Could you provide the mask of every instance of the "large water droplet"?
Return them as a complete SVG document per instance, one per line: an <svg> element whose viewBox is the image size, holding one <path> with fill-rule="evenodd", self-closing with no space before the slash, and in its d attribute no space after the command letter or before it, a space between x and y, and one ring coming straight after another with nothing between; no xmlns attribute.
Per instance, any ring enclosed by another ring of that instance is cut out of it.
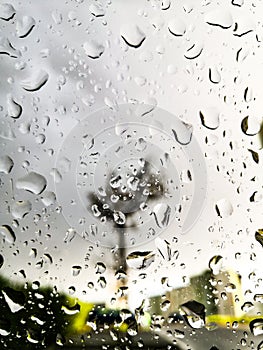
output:
<svg viewBox="0 0 263 350"><path fill-rule="evenodd" d="M25 38L32 30L36 23L33 17L29 16L23 16L22 19L17 20L16 26L16 30L19 37L21 38Z"/></svg>
<svg viewBox="0 0 263 350"><path fill-rule="evenodd" d="M127 45L134 48L139 48L142 44L146 37L142 30L135 24L127 24L121 27L121 36Z"/></svg>
<svg viewBox="0 0 263 350"><path fill-rule="evenodd" d="M92 15L94 15L96 17L101 17L105 15L105 12L101 4L97 3L94 3L89 6L89 9Z"/></svg>
<svg viewBox="0 0 263 350"><path fill-rule="evenodd" d="M192 138L193 129L192 125L182 122L177 126L177 128L176 129L172 129L172 131L177 142L181 144L182 145L186 145L190 143Z"/></svg>
<svg viewBox="0 0 263 350"><path fill-rule="evenodd" d="M169 32L175 36L183 36L185 34L186 30L186 26L184 22L179 18L173 20L168 23L168 28Z"/></svg>
<svg viewBox="0 0 263 350"><path fill-rule="evenodd" d="M15 119L19 118L20 117L22 113L22 109L21 105L16 102L12 96L13 95L9 95L11 94L7 95L7 111L9 116Z"/></svg>
<svg viewBox="0 0 263 350"><path fill-rule="evenodd" d="M154 252L150 251L136 251L131 253L127 256L126 260L129 267L140 270L142 269L146 269L147 268L154 262L155 256Z"/></svg>
<svg viewBox="0 0 263 350"><path fill-rule="evenodd" d="M1 226L0 227L0 235L2 235L4 240L5 241L12 244L13 243L15 242L16 238L15 234L11 227L7 225L3 225Z"/></svg>
<svg viewBox="0 0 263 350"><path fill-rule="evenodd" d="M41 69L42 70L36 71L27 79L20 82L21 85L24 90L32 92L39 90L41 87L45 85L48 80L49 76L47 72L46 71Z"/></svg>
<svg viewBox="0 0 263 350"><path fill-rule="evenodd" d="M0 268L3 266L4 262L4 258L2 254L0 254Z"/></svg>
<svg viewBox="0 0 263 350"><path fill-rule="evenodd" d="M14 163L12 159L12 158L7 155L0 157L0 172L2 172L6 174L9 174L11 171L14 165Z"/></svg>
<svg viewBox="0 0 263 350"><path fill-rule="evenodd" d="M201 328L205 326L205 306L202 304L194 300L192 300L180 305L180 310L184 317L187 323L193 328L197 329Z"/></svg>
<svg viewBox="0 0 263 350"><path fill-rule="evenodd" d="M169 242L158 237L155 240L155 244L158 251L164 260L169 261L171 260L171 248Z"/></svg>
<svg viewBox="0 0 263 350"><path fill-rule="evenodd" d="M7 3L3 3L1 4L0 5L0 18L7 21L13 18L16 12L14 8L11 4Z"/></svg>
<svg viewBox="0 0 263 350"><path fill-rule="evenodd" d="M196 42L189 47L184 55L185 58L189 59L193 59L198 58L201 54L203 50L203 44L200 42Z"/></svg>
<svg viewBox="0 0 263 350"><path fill-rule="evenodd" d="M14 313L18 312L19 311L24 308L25 298L25 296L23 292L17 291L9 287L6 287L2 292L4 296L4 298L9 307L11 312Z"/></svg>
<svg viewBox="0 0 263 350"><path fill-rule="evenodd" d="M241 127L241 128L244 134L245 134L248 136L254 136L259 133L259 132L261 128L260 122L254 118L249 116L247 116L242 120Z"/></svg>
<svg viewBox="0 0 263 350"><path fill-rule="evenodd" d="M83 46L84 51L85 49L85 54L89 57L93 59L98 59L103 53L105 49L103 45L100 43L94 40L90 40L90 41L84 43Z"/></svg>
<svg viewBox="0 0 263 350"><path fill-rule="evenodd" d="M251 321L249 325L250 327L251 332L254 336L263 335L263 319L261 318L257 318L259 319L255 319Z"/></svg>
<svg viewBox="0 0 263 350"><path fill-rule="evenodd" d="M211 66L213 67L209 68L209 79L212 83L217 84L221 81L221 75L217 67L215 66Z"/></svg>
<svg viewBox="0 0 263 350"><path fill-rule="evenodd" d="M46 189L47 182L44 176L41 175L35 172L31 172L29 173L23 177L19 178L16 183L16 188L19 189L27 190L28 191L35 194L39 194L44 191L45 187Z"/></svg>
<svg viewBox="0 0 263 350"><path fill-rule="evenodd" d="M255 238L261 245L263 248L263 229L258 229L255 234Z"/></svg>
<svg viewBox="0 0 263 350"><path fill-rule="evenodd" d="M218 215L219 216L222 218L225 218L231 216L233 212L233 207L231 203L228 199L224 198L216 202L215 208Z"/></svg>
<svg viewBox="0 0 263 350"><path fill-rule="evenodd" d="M31 210L32 209L32 205L30 201L26 200L24 201L18 201L12 204L11 208L11 212L12 216L16 219L21 219L25 217Z"/></svg>
<svg viewBox="0 0 263 350"><path fill-rule="evenodd" d="M213 130L217 129L219 126L219 112L217 108L213 107L204 107L199 113L202 125L207 128Z"/></svg>
<svg viewBox="0 0 263 350"><path fill-rule="evenodd" d="M56 199L56 196L54 192L50 191L46 191L42 196L41 199L42 203L46 206L49 206L55 203Z"/></svg>
<svg viewBox="0 0 263 350"><path fill-rule="evenodd" d="M10 42L8 38L4 37L0 37L0 54L5 54L13 58L17 58L21 56L21 52L13 47L13 46Z"/></svg>
<svg viewBox="0 0 263 350"><path fill-rule="evenodd" d="M168 226L170 218L171 211L171 207L167 204L163 203L159 203L154 206L152 214L154 215L155 221L158 227L163 228Z"/></svg>
<svg viewBox="0 0 263 350"><path fill-rule="evenodd" d="M205 21L209 24L214 26L218 26L224 29L230 28L231 27L233 23L233 19L230 12L226 10L220 10L213 10L209 12L205 15Z"/></svg>

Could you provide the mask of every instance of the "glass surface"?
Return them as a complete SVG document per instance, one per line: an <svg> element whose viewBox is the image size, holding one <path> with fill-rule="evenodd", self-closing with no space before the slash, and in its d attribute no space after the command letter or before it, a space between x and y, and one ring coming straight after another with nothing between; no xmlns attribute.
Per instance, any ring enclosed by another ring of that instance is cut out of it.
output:
<svg viewBox="0 0 263 350"><path fill-rule="evenodd" d="M262 20L263 6L260 1L234 0L224 1L121 0L21 1L0 2L0 177L0 236L1 240L0 263L0 348L10 350L19 348L28 349L151 349L212 350L263 349L263 288L262 251L263 247L262 206L263 195L262 148L263 144L262 103Z"/></svg>

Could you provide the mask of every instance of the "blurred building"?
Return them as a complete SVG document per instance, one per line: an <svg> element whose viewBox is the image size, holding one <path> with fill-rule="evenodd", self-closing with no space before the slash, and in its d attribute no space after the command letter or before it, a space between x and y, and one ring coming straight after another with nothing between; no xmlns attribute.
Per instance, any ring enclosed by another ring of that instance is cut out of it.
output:
<svg viewBox="0 0 263 350"><path fill-rule="evenodd" d="M225 315L231 315L239 317L243 315L241 307L244 301L241 285L241 276L232 270L223 271L214 276L210 270L206 270L202 274L191 277L189 285L166 292L166 294L162 296L158 296L151 298L150 302L151 306L150 311L153 314L160 314L166 317L172 313L178 312L180 305L188 301L193 299L203 304L206 309L206 315L218 314ZM165 311L163 311L162 305L166 300L169 300L170 304L169 308Z"/></svg>

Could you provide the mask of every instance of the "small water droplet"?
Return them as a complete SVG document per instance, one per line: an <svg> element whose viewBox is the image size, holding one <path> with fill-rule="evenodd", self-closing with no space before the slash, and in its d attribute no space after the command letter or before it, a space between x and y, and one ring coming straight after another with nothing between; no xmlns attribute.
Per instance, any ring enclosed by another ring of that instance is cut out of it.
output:
<svg viewBox="0 0 263 350"><path fill-rule="evenodd" d="M11 94L8 94L7 97L7 111L9 116L15 119L16 119L20 117L22 113L22 109L21 105L17 103L14 99Z"/></svg>
<svg viewBox="0 0 263 350"><path fill-rule="evenodd" d="M200 42L195 42L187 49L185 55L184 53L184 57L191 60L194 59L198 58L201 54L203 50L203 44Z"/></svg>
<svg viewBox="0 0 263 350"><path fill-rule="evenodd" d="M126 259L128 266L134 269L138 269L139 270L148 268L154 261L155 257L155 256L154 252L150 251L136 251L129 254Z"/></svg>
<svg viewBox="0 0 263 350"><path fill-rule="evenodd" d="M209 79L212 83L217 84L221 81L221 75L217 67L215 66L213 66L209 68Z"/></svg>
<svg viewBox="0 0 263 350"><path fill-rule="evenodd" d="M56 196L54 192L50 191L46 191L46 193L45 191L41 198L42 203L46 206L49 206L55 203L56 199Z"/></svg>
<svg viewBox="0 0 263 350"><path fill-rule="evenodd" d="M89 57L93 59L97 59L103 54L105 49L103 45L100 43L94 40L89 40L91 41L88 41L83 44L83 48L85 52L85 54Z"/></svg>
<svg viewBox="0 0 263 350"><path fill-rule="evenodd" d="M258 134L261 128L260 122L256 119L251 116L247 116L242 120L241 127L241 128L244 134L248 136L254 136Z"/></svg>
<svg viewBox="0 0 263 350"><path fill-rule="evenodd" d="M155 240L155 245L158 251L164 260L169 261L171 260L171 255L172 257L170 244L169 242L158 237Z"/></svg>
<svg viewBox="0 0 263 350"><path fill-rule="evenodd" d="M155 205L152 212L154 216L155 221L158 227L163 228L168 226L170 218L171 211L171 207L167 204L163 203L159 203Z"/></svg>
<svg viewBox="0 0 263 350"><path fill-rule="evenodd" d="M225 218L231 216L233 213L233 207L231 203L228 199L224 198L217 201L215 207L217 213L221 218Z"/></svg>
<svg viewBox="0 0 263 350"><path fill-rule="evenodd" d="M185 34L186 30L186 26L184 22L179 18L173 20L168 23L168 28L169 32L175 36L183 36Z"/></svg>
<svg viewBox="0 0 263 350"><path fill-rule="evenodd" d="M204 107L199 113L202 125L207 128L213 130L217 129L219 126L219 112L217 108L213 107Z"/></svg>
<svg viewBox="0 0 263 350"><path fill-rule="evenodd" d="M75 277L79 275L82 269L82 267L77 265L73 265L75 266L72 266L72 275Z"/></svg>
<svg viewBox="0 0 263 350"><path fill-rule="evenodd" d="M216 275L220 273L222 268L223 262L223 257L219 255L216 255L212 257L209 262L209 267L214 275Z"/></svg>

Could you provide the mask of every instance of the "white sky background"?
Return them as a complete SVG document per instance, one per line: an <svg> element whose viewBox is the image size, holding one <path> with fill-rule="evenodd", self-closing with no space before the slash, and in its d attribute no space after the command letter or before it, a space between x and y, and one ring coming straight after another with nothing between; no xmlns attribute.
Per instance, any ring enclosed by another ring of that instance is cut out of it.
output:
<svg viewBox="0 0 263 350"><path fill-rule="evenodd" d="M87 289L86 300L104 300L109 290L98 288L92 291L87 288L88 281L97 281L94 267L97 261L104 261L108 267L112 264L111 254L105 249L94 247L90 254L90 263L84 260L91 244L77 236L68 245L63 242L68 225L63 218L54 211L54 205L47 209L50 217L41 214L42 203L34 202L37 198L21 191L10 192L10 181L26 174L22 161L28 160L30 164L28 168L45 175L48 181L48 190L54 190L54 181L50 175L60 146L77 121L85 118L93 111L106 106L109 100L118 102L147 101L151 98L155 98L159 106L194 126L194 135L206 156L208 175L208 189L205 207L197 223L189 233L183 236L171 226L160 236L170 242L173 250L179 250L179 258L166 263L160 256L146 271L146 279L136 278L140 272L132 271L130 289L136 303L143 294L157 294L162 291L160 277L167 276L172 286L182 285L183 276L189 277L204 270L212 256L219 254L224 257L224 263L242 274L245 288L257 292L262 291L262 281L255 290L256 280L262 277L262 248L254 238L254 232L262 226L262 202L250 203L249 199L255 190L262 193L262 152L258 136L245 136L240 127L242 119L247 115L261 123L262 117L262 46L255 38L262 39L262 3L246 1L241 7L231 5L230 1L219 6L216 1L204 2L172 2L169 10L161 10L159 1L120 1L102 2L106 16L95 18L88 8L93 2L71 1L60 5L53 1L11 2L17 11L14 19L8 22L1 21L2 35L8 37L13 46L21 50L23 56L18 60L5 55L0 55L1 73L0 89L1 119L10 124L16 135L13 141L1 139L1 153L10 155L16 161L11 175L3 175L1 223L10 225L13 217L7 211L13 194L16 200L30 199L34 203L32 212L20 222L20 226L14 229L17 239L14 245L2 244L2 251L5 261L2 272L14 279L20 269L24 269L28 279L39 279L65 289L74 284L78 294ZM120 28L128 23L136 23L147 36L139 49L129 48L120 37ZM20 81L41 68L49 72L49 79L46 85L36 93L26 93L20 86ZM215 107L219 112L219 127L215 130L210 130L202 126L198 112L208 107ZM15 31L16 20L26 15L34 17L37 25L25 39L18 38ZM23 112L18 121L6 116L6 96L9 92L23 105ZM86 56L82 45L92 39L106 47L100 59L94 60ZM215 210L215 202L222 198L230 200L234 210L229 218L219 219ZM208 25L205 21L205 16L216 9L220 24L232 16L233 24L229 29ZM175 37L168 30L168 23L172 20L182 20L187 32L181 37ZM50 123L45 132L46 140L41 146L36 143L35 137L43 127L42 120L45 115L50 116ZM197 59L189 60L183 56L193 44L203 47L201 55ZM45 263L43 269L37 270L34 265L46 251L53 257L53 264ZM209 68L220 71L221 80L217 85L209 82ZM30 134L24 135L19 132L18 125L31 122ZM71 265L83 266L79 276L72 277ZM233 35L234 23L238 23L238 32L252 31L240 37ZM61 12L62 20L58 25L52 18L53 11ZM254 162L248 148L259 153L259 165ZM244 100L244 92L247 87L252 91L249 103ZM153 242L146 246L139 246L136 250L156 249ZM16 62L26 62L25 69L21 70L15 68ZM37 248L37 258L29 257L30 248ZM242 49L243 60L236 61L237 50ZM43 59L40 51L49 48L49 56ZM37 212L42 215L36 224L32 219ZM106 274L110 290L113 284L111 276ZM138 77L142 77L145 82L143 86L137 85ZM252 281L248 282L248 276L253 271L256 275ZM41 228L41 237L37 238L35 232ZM18 152L19 146L25 146L25 152ZM49 156L47 151L52 148L55 155ZM178 243L172 243L173 236L178 238ZM82 102L93 101L91 106ZM230 140L234 146L232 151L229 145ZM236 253L240 253L240 259L235 258ZM66 83L59 88L65 77ZM204 143L207 136L209 143Z"/></svg>

